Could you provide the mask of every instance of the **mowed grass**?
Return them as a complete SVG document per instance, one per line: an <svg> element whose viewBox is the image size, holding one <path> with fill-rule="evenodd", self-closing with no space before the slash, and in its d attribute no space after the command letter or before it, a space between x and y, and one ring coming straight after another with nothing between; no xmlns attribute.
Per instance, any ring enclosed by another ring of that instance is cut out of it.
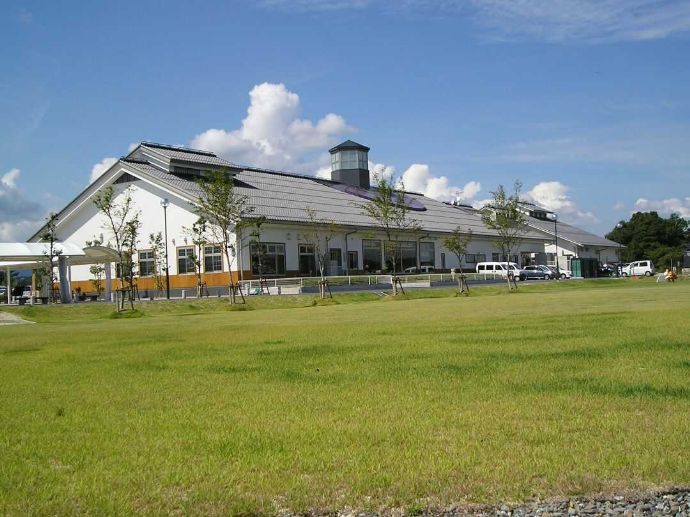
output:
<svg viewBox="0 0 690 517"><path fill-rule="evenodd" d="M230 312L213 300L207 312L183 308L185 303L141 305L145 318L110 320L107 306L28 308L35 320L58 322L0 328L0 514L135 513L271 514L279 510L415 508L456 503L486 503L690 483L690 281L664 285L640 280L523 286L517 294L498 296L498 288L475 289L469 298L449 297L450 291L439 290L430 298L400 300L336 297L334 305ZM280 304L312 305L310 298Z"/></svg>

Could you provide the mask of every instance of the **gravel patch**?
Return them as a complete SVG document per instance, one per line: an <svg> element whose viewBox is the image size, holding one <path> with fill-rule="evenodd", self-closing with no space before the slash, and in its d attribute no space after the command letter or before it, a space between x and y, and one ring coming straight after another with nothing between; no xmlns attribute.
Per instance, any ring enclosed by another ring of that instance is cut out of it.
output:
<svg viewBox="0 0 690 517"><path fill-rule="evenodd" d="M28 321L21 318L12 314L0 311L0 325L28 324L35 323L35 322Z"/></svg>
<svg viewBox="0 0 690 517"><path fill-rule="evenodd" d="M588 498L575 498L525 503L513 505L506 504L494 506L473 506L461 505L442 508L410 509L391 509L373 513L359 512L346 509L339 512L326 514L318 512L307 514L314 517L327 515L341 517L405 517L409 516L426 517L492 516L519 517L535 516L544 517L593 516L622 516L627 517L650 516L664 516L683 517L690 516L690 487L673 488L631 496L614 495ZM280 517L289 517L294 514L280 512Z"/></svg>

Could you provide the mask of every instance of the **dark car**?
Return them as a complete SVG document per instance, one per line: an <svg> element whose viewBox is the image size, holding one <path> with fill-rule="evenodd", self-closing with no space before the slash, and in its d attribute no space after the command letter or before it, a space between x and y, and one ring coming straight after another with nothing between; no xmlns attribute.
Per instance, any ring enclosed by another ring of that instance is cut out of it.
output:
<svg viewBox="0 0 690 517"><path fill-rule="evenodd" d="M601 264L598 269L598 277L609 277L618 275L618 269L617 265L613 264Z"/></svg>
<svg viewBox="0 0 690 517"><path fill-rule="evenodd" d="M526 266L520 270L519 278L522 281L530 279L551 279L551 274L546 267L538 266Z"/></svg>

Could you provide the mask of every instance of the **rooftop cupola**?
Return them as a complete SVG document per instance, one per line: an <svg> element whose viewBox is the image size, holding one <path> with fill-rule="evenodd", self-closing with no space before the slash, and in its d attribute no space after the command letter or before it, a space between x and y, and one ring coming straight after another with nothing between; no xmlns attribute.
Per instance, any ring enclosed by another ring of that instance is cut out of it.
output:
<svg viewBox="0 0 690 517"><path fill-rule="evenodd" d="M370 189L370 183L368 165L368 154L369 148L353 141L348 140L328 150L331 155L331 179L338 182L367 189Z"/></svg>

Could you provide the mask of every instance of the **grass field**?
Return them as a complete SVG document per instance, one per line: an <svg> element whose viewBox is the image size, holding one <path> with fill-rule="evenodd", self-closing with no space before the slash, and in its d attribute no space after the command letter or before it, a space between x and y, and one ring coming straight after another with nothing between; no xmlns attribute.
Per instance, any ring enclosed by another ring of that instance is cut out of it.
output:
<svg viewBox="0 0 690 517"><path fill-rule="evenodd" d="M13 312L40 324L0 327L0 514L133 513L274 513L278 510L403 507L412 512L422 506L469 502L486 503L690 483L690 281L662 285L650 281L614 280L522 286L517 294L501 295L502 287L475 289L469 298L454 298L449 290L417 292L402 300L381 299L375 294L341 295L327 306L313 306L311 297L273 297L250 300L248 310L234 311L219 300L140 304L139 318L109 319L113 307L97 305L16 308Z"/></svg>

